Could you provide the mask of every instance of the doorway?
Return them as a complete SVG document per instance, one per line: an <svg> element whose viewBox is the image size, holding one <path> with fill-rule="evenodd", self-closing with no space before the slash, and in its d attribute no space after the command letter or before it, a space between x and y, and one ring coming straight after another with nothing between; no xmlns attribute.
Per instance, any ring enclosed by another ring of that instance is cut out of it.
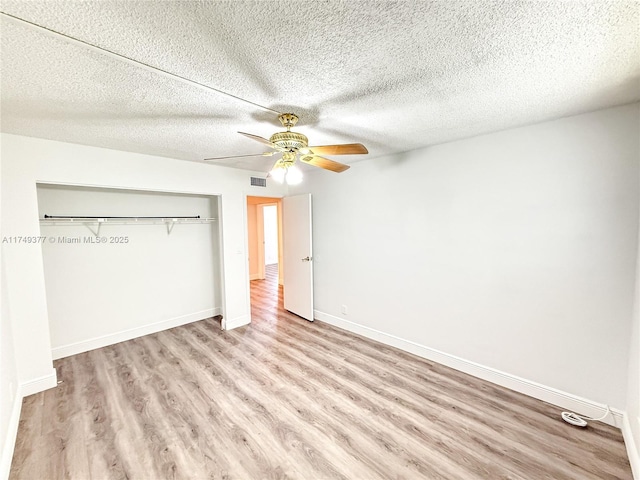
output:
<svg viewBox="0 0 640 480"><path fill-rule="evenodd" d="M277 309L285 310L309 321L314 320L313 291L312 218L311 194L300 194L283 198L247 197L248 245L248 255L252 319L258 314L277 313ZM268 245L276 242L272 230L277 230L277 263L273 263L275 259L275 249ZM275 207L277 226L268 217L273 217L274 209L269 207Z"/></svg>
<svg viewBox="0 0 640 480"><path fill-rule="evenodd" d="M264 308L273 308L277 310L278 306L282 301L283 267L282 203L280 198L247 196L247 226L249 274L251 298L252 319L264 318ZM255 309L260 309L261 315L256 314Z"/></svg>
<svg viewBox="0 0 640 480"><path fill-rule="evenodd" d="M278 284L282 285L283 276L282 261L283 252L282 231L282 203L280 198L247 196L247 223L248 241L249 275L250 280L264 280L266 276L267 265L276 272Z"/></svg>

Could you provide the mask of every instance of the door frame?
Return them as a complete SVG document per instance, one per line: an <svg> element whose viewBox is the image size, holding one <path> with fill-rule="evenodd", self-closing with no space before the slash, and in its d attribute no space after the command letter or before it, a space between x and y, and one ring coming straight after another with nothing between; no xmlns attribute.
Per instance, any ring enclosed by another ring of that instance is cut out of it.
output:
<svg viewBox="0 0 640 480"><path fill-rule="evenodd" d="M245 200L245 212L246 212L250 204L250 199L256 199L255 205L256 207L256 224L257 260L257 278L252 279L266 279L264 257L264 219L263 206L277 206L278 252L278 281L279 285L283 285L283 254L284 256L283 231L282 202L283 197L280 197L251 195L247 194ZM247 253L251 251L251 240L248 227L249 223L249 214L245 213L246 222L245 221ZM247 254L247 277L251 282L251 264L249 254ZM258 200L263 198L263 201Z"/></svg>

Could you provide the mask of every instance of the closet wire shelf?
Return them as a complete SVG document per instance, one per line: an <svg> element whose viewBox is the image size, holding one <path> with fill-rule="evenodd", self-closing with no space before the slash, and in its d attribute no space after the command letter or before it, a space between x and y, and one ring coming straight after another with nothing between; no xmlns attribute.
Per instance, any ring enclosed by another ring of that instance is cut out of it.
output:
<svg viewBox="0 0 640 480"><path fill-rule="evenodd" d="M176 224L204 224L217 222L217 218L208 218L197 216L90 216L58 216L45 214L40 220L41 225L51 226L74 225L82 225L87 227L95 236L99 236L100 230L103 224L120 225L165 225L167 229L167 234L170 234Z"/></svg>

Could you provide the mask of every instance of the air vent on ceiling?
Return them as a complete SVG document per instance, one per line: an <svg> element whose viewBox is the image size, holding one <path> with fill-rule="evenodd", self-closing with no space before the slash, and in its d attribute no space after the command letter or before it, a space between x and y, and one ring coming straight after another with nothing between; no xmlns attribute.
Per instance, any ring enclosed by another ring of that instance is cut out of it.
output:
<svg viewBox="0 0 640 480"><path fill-rule="evenodd" d="M266 186L266 178L253 177L249 177L251 178L251 186L267 187Z"/></svg>

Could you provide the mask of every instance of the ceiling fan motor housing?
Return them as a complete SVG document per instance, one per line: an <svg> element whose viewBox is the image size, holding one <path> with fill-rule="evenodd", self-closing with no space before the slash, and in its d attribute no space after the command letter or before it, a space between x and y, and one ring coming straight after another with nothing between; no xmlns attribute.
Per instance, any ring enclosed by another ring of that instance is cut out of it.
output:
<svg viewBox="0 0 640 480"><path fill-rule="evenodd" d="M288 131L286 132L280 132L276 133L269 138L270 142L276 145L280 148L289 151L296 151L300 149L308 147L308 138L304 135L296 132Z"/></svg>

